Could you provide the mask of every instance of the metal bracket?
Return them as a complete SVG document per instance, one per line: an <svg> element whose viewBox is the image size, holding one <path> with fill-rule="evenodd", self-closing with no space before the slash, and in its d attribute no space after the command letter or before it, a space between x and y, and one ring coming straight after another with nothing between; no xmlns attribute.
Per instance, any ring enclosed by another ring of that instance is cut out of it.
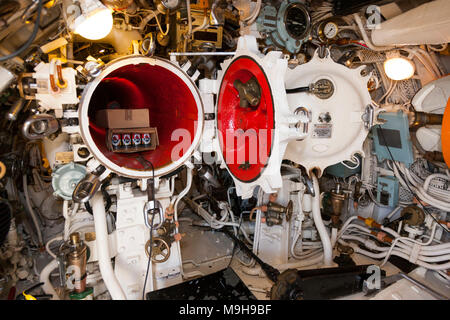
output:
<svg viewBox="0 0 450 320"><path fill-rule="evenodd" d="M361 118L364 123L365 128L368 130L373 126L374 122L374 118L375 114L374 109L372 105L367 105L364 113L361 117Z"/></svg>
<svg viewBox="0 0 450 320"><path fill-rule="evenodd" d="M153 225L153 230L155 230L160 229L163 224L165 219L163 209L159 201L155 200L155 201L151 200L151 201L146 202L143 212L144 216L144 221L147 228L151 229L152 227L149 221L149 215L151 215L153 211L158 211L159 215L159 222L157 225ZM154 218L151 219L152 223L153 223Z"/></svg>
<svg viewBox="0 0 450 320"><path fill-rule="evenodd" d="M101 181L97 175L91 173L85 176L77 185L73 192L72 197L73 201L80 203L85 203L89 201L99 189L101 185Z"/></svg>
<svg viewBox="0 0 450 320"><path fill-rule="evenodd" d="M32 140L36 140L41 139L54 133L59 130L59 123L57 119L53 116L49 114L38 114L30 117L25 121L22 130L23 135L28 139Z"/></svg>

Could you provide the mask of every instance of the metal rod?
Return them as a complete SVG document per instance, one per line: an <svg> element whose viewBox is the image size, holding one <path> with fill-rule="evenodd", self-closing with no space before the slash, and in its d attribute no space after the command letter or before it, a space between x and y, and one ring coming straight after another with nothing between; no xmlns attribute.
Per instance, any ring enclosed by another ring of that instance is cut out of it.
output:
<svg viewBox="0 0 450 320"><path fill-rule="evenodd" d="M436 298L442 300L447 300L448 298L439 293L422 283L415 279L414 279L403 273L399 273L399 275L407 280L408 280L427 292Z"/></svg>
<svg viewBox="0 0 450 320"><path fill-rule="evenodd" d="M232 239L235 243L237 245L246 253L252 257L261 267L264 272L265 272L267 276L271 281L276 282L278 277L281 273L276 269L263 261L251 250L240 240L231 232L228 230L224 228L224 229L219 230L223 232Z"/></svg>

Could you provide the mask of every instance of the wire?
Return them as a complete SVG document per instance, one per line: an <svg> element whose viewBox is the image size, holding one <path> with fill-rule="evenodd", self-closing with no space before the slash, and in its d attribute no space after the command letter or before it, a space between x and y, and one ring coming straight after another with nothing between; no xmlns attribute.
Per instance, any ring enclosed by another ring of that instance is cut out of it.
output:
<svg viewBox="0 0 450 320"><path fill-rule="evenodd" d="M290 89L286 89L286 93L289 94L299 93L304 92L310 92L311 90L310 86L306 86L304 87L299 87Z"/></svg>
<svg viewBox="0 0 450 320"><path fill-rule="evenodd" d="M21 47L16 51L10 54L0 57L0 62L8 60L13 58L19 55L27 49L32 43L35 39L39 28L41 14L43 3L44 0L39 0L39 1L37 9L37 15L35 23L34 28L31 35L24 45Z"/></svg>
<svg viewBox="0 0 450 320"><path fill-rule="evenodd" d="M165 25L167 26L165 33L164 31L163 33L163 30L161 26L160 21L159 22L158 17L155 17L155 19L157 23L159 29L162 35L162 36L166 36L169 32L170 28L170 24Z"/></svg>
<svg viewBox="0 0 450 320"><path fill-rule="evenodd" d="M441 224L439 222L426 208L422 201L417 195L410 187L408 183L406 183L406 185L410 192L414 195L417 200L421 205L425 213L429 215L434 221L448 233L450 233L450 231ZM401 171L397 165L397 164L387 144L387 141L384 135L383 130L380 130L381 135L384 141L384 143L386 147L390 157L391 158L394 165L399 172L400 176L401 175Z"/></svg>
<svg viewBox="0 0 450 320"><path fill-rule="evenodd" d="M152 245L153 239L153 224L154 216L156 212L155 210L152 210L152 218L150 232L150 247L147 267L144 284L143 288L142 299L145 300L145 290L151 262L152 257L152 253L153 243Z"/></svg>
<svg viewBox="0 0 450 320"><path fill-rule="evenodd" d="M353 161L348 160L342 161L341 162L342 165L351 170L355 170L356 169L360 166L360 162L359 158L353 155L352 154L352 159ZM345 161L355 164L354 168L345 163Z"/></svg>

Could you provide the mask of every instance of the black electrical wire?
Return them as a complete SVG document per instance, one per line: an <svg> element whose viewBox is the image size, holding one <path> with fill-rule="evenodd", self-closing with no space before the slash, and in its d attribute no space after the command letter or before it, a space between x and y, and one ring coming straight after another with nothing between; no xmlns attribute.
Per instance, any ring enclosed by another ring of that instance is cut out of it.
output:
<svg viewBox="0 0 450 320"><path fill-rule="evenodd" d="M403 221L408 219L412 216L410 215L412 214L409 213L405 214L405 215L398 218L394 220L385 222L383 225L385 227L387 227L394 224L394 223Z"/></svg>
<svg viewBox="0 0 450 320"><path fill-rule="evenodd" d="M85 202L84 205L86 210L89 214L93 215L93 211L91 206L90 205L89 200Z"/></svg>
<svg viewBox="0 0 450 320"><path fill-rule="evenodd" d="M439 222L426 208L422 201L417 195L410 187L407 182L406 185L410 192L414 195L417 200L421 205L425 213L429 215L437 224L437 225L441 227L448 233L450 233L450 231L440 223ZM401 172L395 161L393 156L388 146L387 141L384 135L383 130L379 130L384 141L384 143L386 147L390 157L394 165L398 171L401 176Z"/></svg>
<svg viewBox="0 0 450 320"><path fill-rule="evenodd" d="M106 188L110 183L110 181L109 180L102 184L101 189L102 194L105 200L106 200L105 211L108 212L108 211L111 207L112 203L111 197L107 191L106 192ZM84 203L84 205L86 210L89 214L93 215L93 210L90 204L89 200Z"/></svg>
<svg viewBox="0 0 450 320"><path fill-rule="evenodd" d="M150 266L152 256L153 240L153 226L154 216L156 213L157 208L156 208L151 211L152 219L151 218L150 232L150 238L149 247L150 247L148 260L146 273L145 278L142 295L142 299L145 300L145 292ZM139 159L144 161L149 164L150 164L152 171L151 187L151 191L148 191L149 186L150 188L149 182L147 186L147 191L152 194L151 195L153 203L155 203L155 180L154 167L151 161L148 160L141 156Z"/></svg>
<svg viewBox="0 0 450 320"><path fill-rule="evenodd" d="M35 39L38 32L39 27L42 8L44 0L39 0L38 6L37 9L37 15L34 27L31 35L24 45L21 47L16 51L10 54L0 57L0 62L2 62L13 58L19 55L25 51L32 43Z"/></svg>
<svg viewBox="0 0 450 320"><path fill-rule="evenodd" d="M106 188L110 185L110 178L107 178L104 182L101 187L101 191L103 195L103 196L106 200L105 211L107 211L111 208L112 202L111 197L107 191L106 192Z"/></svg>
<svg viewBox="0 0 450 320"><path fill-rule="evenodd" d="M150 232L150 243L149 248L150 246L148 261L147 267L144 284L143 288L142 299L145 300L145 290L147 282L150 266L152 255L152 251L153 243L152 245L153 238L152 233L153 235L153 223L155 211L153 209L152 214L152 216Z"/></svg>
<svg viewBox="0 0 450 320"><path fill-rule="evenodd" d="M286 93L289 94L299 93L304 92L308 92L312 89L308 86L306 87L301 87L289 89L286 89Z"/></svg>

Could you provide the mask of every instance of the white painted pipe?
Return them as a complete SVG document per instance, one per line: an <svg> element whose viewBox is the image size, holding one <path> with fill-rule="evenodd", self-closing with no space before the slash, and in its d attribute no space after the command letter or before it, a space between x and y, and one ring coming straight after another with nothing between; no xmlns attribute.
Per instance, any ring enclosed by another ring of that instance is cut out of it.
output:
<svg viewBox="0 0 450 320"><path fill-rule="evenodd" d="M191 164L190 163L186 163L187 169L186 186L183 190L176 198L174 205L174 221L178 223L178 205L179 203L185 195L189 192L192 185L193 176ZM184 276L184 272L182 267L183 265L181 254L178 254L178 258L179 264L181 271L181 275ZM176 244L178 252L181 252L180 241L176 241ZM179 230L177 225L175 229L177 234L178 232L179 234Z"/></svg>
<svg viewBox="0 0 450 320"><path fill-rule="evenodd" d="M383 22L372 32L371 37L373 44L377 46L394 45L405 45L440 44L450 42L450 35L448 31L450 28L450 8L448 0L437 0L430 1L387 20Z"/></svg>
<svg viewBox="0 0 450 320"><path fill-rule="evenodd" d="M357 25L362 36L364 41L369 48L375 51L387 51L392 49L395 47L389 46L375 46L369 38L365 30L361 19L359 15L360 14L355 13L354 12L353 17Z"/></svg>
<svg viewBox="0 0 450 320"><path fill-rule="evenodd" d="M126 300L126 297L115 275L111 262L106 219L106 214L103 199L101 192L97 192L92 199L92 208L94 219L98 260L101 274L105 284L113 299L116 300Z"/></svg>
<svg viewBox="0 0 450 320"><path fill-rule="evenodd" d="M191 9L190 0L186 0L187 13L188 17L188 31L187 35L189 39L192 34L192 24Z"/></svg>
<svg viewBox="0 0 450 320"><path fill-rule="evenodd" d="M42 288L45 293L54 296L50 299L55 300L60 300L60 297L59 297L51 283L49 278L52 271L57 268L59 264L57 260L55 259L48 264L43 269L40 274L40 282L44 283L42 287Z"/></svg>
<svg viewBox="0 0 450 320"><path fill-rule="evenodd" d="M318 179L313 172L311 175L313 182L314 189L315 195L312 202L312 210L314 222L317 229L319 233L323 247L323 262L325 266L330 266L333 264L332 259L332 248L331 241L322 219L320 209L320 192Z"/></svg>
<svg viewBox="0 0 450 320"><path fill-rule="evenodd" d="M61 236L57 236L53 238L46 243L45 247L48 254L55 259L57 259L57 256L51 251L50 246L53 242L58 241L62 241L63 239L63 237Z"/></svg>
<svg viewBox="0 0 450 320"><path fill-rule="evenodd" d="M337 228L332 228L331 239L331 243L332 247L334 247L336 243L337 239Z"/></svg>

